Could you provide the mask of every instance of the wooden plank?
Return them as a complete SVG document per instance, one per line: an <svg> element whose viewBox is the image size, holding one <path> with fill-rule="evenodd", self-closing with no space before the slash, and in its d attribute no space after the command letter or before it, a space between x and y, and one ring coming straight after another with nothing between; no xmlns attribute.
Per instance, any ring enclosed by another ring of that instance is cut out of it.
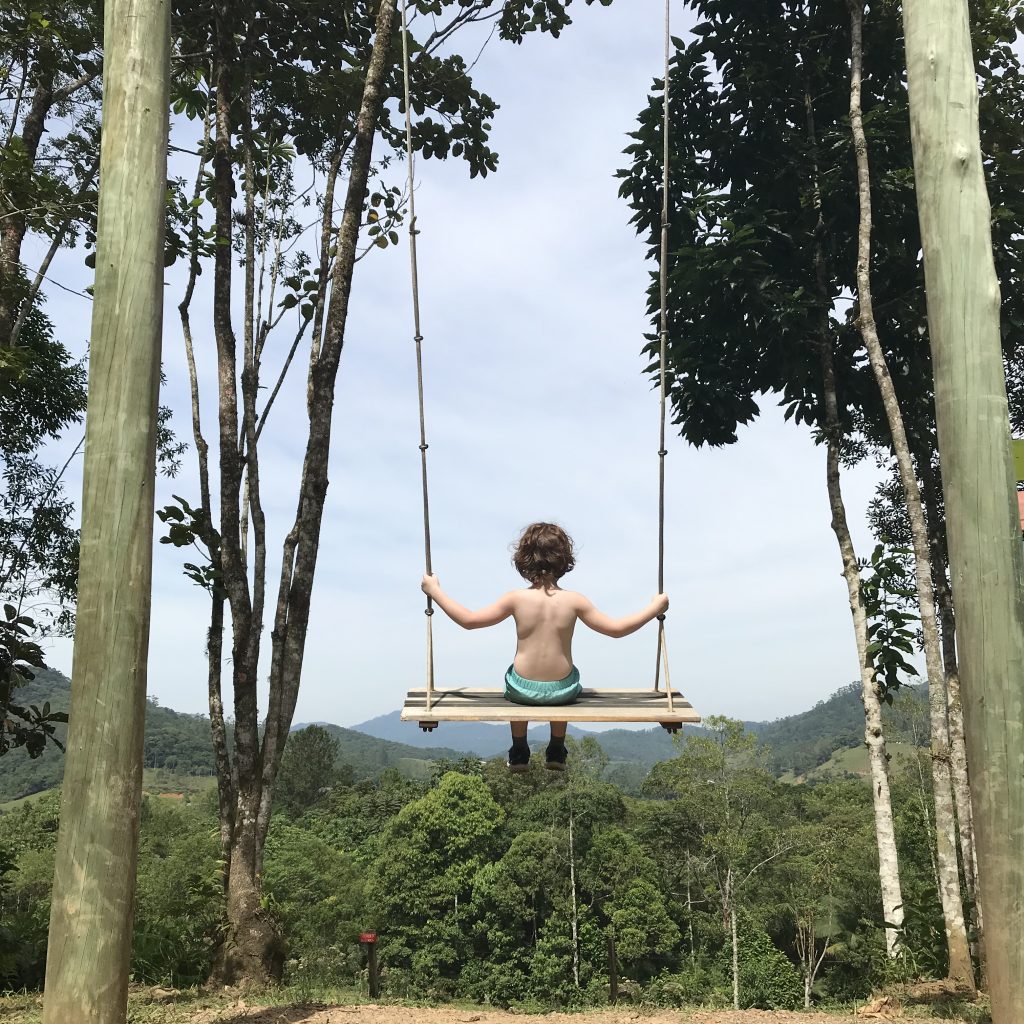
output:
<svg viewBox="0 0 1024 1024"><path fill-rule="evenodd" d="M520 705L506 700L501 689L478 689L457 688L434 691L431 708L427 711L426 690L413 690L408 693L401 715L403 721L499 721L647 722L654 723L666 722L692 724L700 722L700 716L682 695L673 690L674 709L670 712L665 691L627 689L605 690L584 689L579 699L571 705L544 706Z"/></svg>

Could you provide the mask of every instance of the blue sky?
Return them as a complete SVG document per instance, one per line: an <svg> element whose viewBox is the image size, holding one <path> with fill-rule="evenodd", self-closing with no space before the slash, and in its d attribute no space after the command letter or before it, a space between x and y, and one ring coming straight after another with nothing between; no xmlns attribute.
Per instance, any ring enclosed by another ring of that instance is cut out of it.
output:
<svg viewBox="0 0 1024 1024"><path fill-rule="evenodd" d="M501 158L497 174L473 181L459 162L420 162L417 179L434 564L446 590L472 607L520 584L509 562L509 544L535 518L560 521L577 540L578 568L565 581L614 615L642 606L656 589L657 397L641 373L648 267L613 176L662 59L660 0L622 0L608 8L579 6L576 23L558 40L534 37L518 48L492 41L473 70L478 85L500 103L492 140ZM672 601L667 627L673 681L700 711L758 720L801 711L858 676L849 611L825 493L824 456L805 430L786 424L770 399L761 418L729 449L696 451L674 437L669 444L666 586ZM415 376L405 235L400 247L371 255L357 267L350 324L338 385L329 492L297 721L326 720L347 726L399 707L405 690L423 685L422 551ZM165 705L192 713L205 711L205 596L182 576L180 552L156 544L149 691ZM263 439L262 472L274 582L304 446L302 370L282 394ZM435 619L436 662L440 684L498 686L515 649L513 626L465 633L439 615ZM617 642L580 629L574 651L586 685L648 687L654 670L654 626ZM164 361L177 432L190 440L184 356L176 307L183 289L183 268L171 268L167 277ZM88 300L50 286L47 307L67 345L83 352L90 313ZM844 475L845 493L858 544L866 555L871 541L863 521L877 473L869 464ZM208 318L210 275L204 275L194 309L201 374L211 395L214 346ZM194 451L187 452L181 478L158 483L158 506L177 493L195 500ZM89 282L79 253L65 252L52 269L52 278L78 290ZM70 644L56 643L50 654L56 667L70 670ZM282 353L285 335L268 349L268 378ZM404 168L387 170L389 184L400 184ZM207 436L215 423L207 405Z"/></svg>

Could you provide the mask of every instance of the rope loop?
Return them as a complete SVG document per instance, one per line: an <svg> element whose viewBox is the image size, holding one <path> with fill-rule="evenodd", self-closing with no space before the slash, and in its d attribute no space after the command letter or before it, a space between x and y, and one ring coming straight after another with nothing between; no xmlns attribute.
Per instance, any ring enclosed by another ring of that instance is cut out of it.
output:
<svg viewBox="0 0 1024 1024"><path fill-rule="evenodd" d="M424 609L424 614L427 616L431 616L434 614L434 610L431 606Z"/></svg>

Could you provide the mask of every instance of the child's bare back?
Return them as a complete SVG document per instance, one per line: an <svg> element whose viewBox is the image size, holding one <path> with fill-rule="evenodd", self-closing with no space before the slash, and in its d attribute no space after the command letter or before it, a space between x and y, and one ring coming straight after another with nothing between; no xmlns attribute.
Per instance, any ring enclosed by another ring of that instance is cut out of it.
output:
<svg viewBox="0 0 1024 1024"><path fill-rule="evenodd" d="M579 673L572 658L572 640L577 619L599 633L612 637L628 636L668 608L668 596L659 593L642 611L616 620L599 611L584 595L558 587L558 580L576 565L571 539L557 524L535 523L524 530L512 559L518 571L531 585L527 589L508 592L491 605L474 612L452 600L441 588L437 576L423 576L422 589L456 623L468 629L492 626L512 616L518 633L515 658L505 675L505 697L514 703L538 705L562 705L574 702L580 693ZM509 754L509 769L524 770L529 761L525 722L513 722L512 726L513 746ZM564 768L566 722L551 722L552 740L547 752L546 767Z"/></svg>

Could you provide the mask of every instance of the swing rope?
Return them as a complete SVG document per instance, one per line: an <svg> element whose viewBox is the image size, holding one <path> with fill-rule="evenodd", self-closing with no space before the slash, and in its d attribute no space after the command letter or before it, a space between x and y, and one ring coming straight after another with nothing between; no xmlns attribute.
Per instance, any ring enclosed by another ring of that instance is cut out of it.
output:
<svg viewBox="0 0 1024 1024"><path fill-rule="evenodd" d="M669 84L671 32L670 19L670 0L664 0L664 74L663 97L663 164L659 275L660 304L659 323L659 381L660 387L659 474L658 541L658 593L664 593L665 530L665 458L667 454L666 443L666 380L668 323L667 306L667 280L669 229L669 156L670 96ZM673 711L673 693L671 685L665 633L665 614L658 615L658 634L654 689L659 690L660 672L663 664L669 711Z"/></svg>
<svg viewBox="0 0 1024 1024"><path fill-rule="evenodd" d="M432 574L432 566L427 463L427 450L429 446L426 440L421 325L418 282L417 235L415 203L414 160L412 137L407 9L407 0L401 0L402 44L407 168L408 174L407 182L409 209L409 238L418 397L419 425L419 448L421 455L421 475L425 568L426 575ZM434 668L432 631L433 601L428 595L426 602L426 711L431 711L434 695Z"/></svg>
<svg viewBox="0 0 1024 1024"><path fill-rule="evenodd" d="M664 26L663 161L659 282L660 289L659 352L660 389L658 548L658 593L664 593L666 410L667 322L667 284L669 209L669 85L671 37L670 32L670 0L665 0ZM401 19L409 223L409 238L418 398L425 569L428 576L432 571L426 438L420 305L419 301L414 161L410 93L409 39L406 0L401 0ZM664 671L668 711L674 712L665 629L665 616L662 612L658 617L658 634L654 689L659 691L662 666ZM428 596L425 609L427 627L426 646L426 712L430 712L433 704L435 683L432 632L433 602Z"/></svg>

